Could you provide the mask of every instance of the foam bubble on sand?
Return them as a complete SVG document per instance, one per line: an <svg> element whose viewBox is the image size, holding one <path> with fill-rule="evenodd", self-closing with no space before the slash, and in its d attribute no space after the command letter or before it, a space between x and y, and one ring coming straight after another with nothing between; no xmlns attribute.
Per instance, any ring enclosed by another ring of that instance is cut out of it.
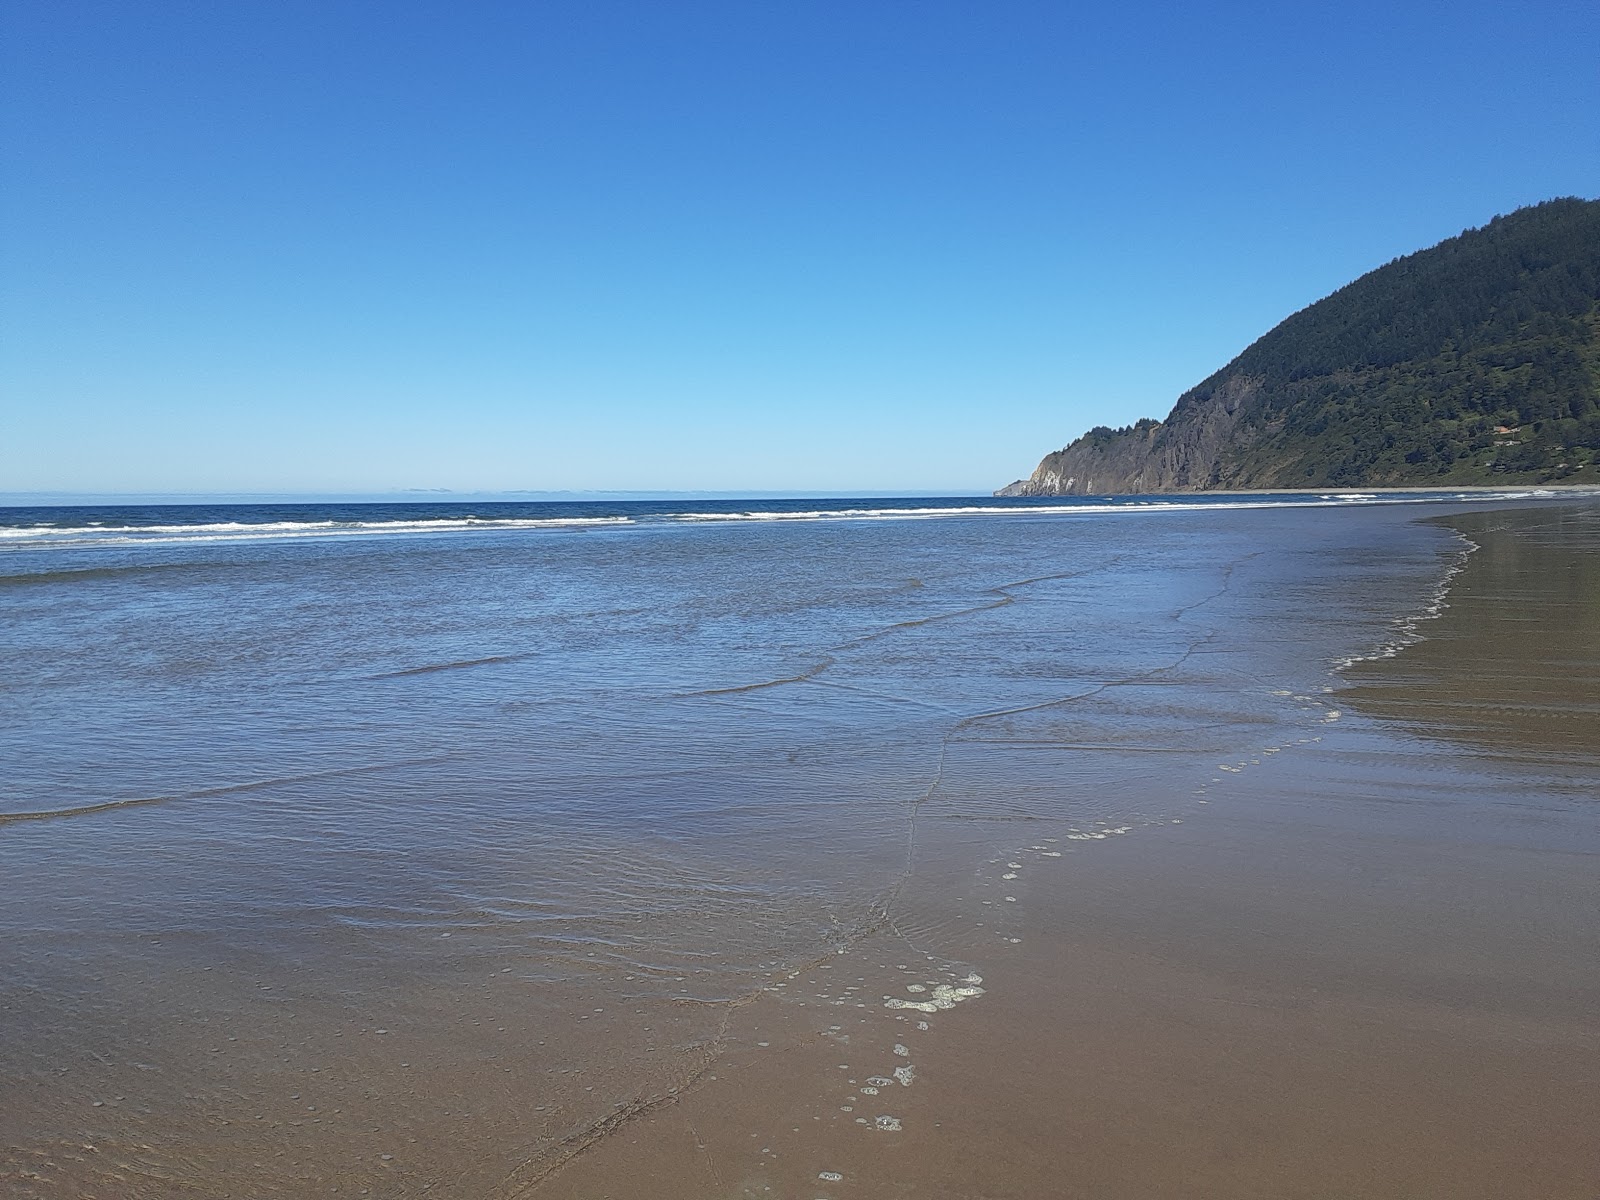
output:
<svg viewBox="0 0 1600 1200"><path fill-rule="evenodd" d="M881 1087L889 1086L894 1083L894 1079L884 1076L874 1076L868 1078L867 1083L872 1086Z"/></svg>
<svg viewBox="0 0 1600 1200"><path fill-rule="evenodd" d="M878 1087L869 1085L870 1086L865 1086L860 1089L861 1094L866 1095L878 1095L880 1090Z"/></svg>
<svg viewBox="0 0 1600 1200"><path fill-rule="evenodd" d="M1066 834L1067 840L1101 840L1111 837L1131 832L1132 826L1124 825L1115 827L1103 827L1097 830L1087 831L1076 831ZM1227 766L1218 769L1231 770Z"/></svg>
<svg viewBox="0 0 1600 1200"><path fill-rule="evenodd" d="M839 1182L843 1180L843 1175L839 1173L831 1171L822 1171L817 1175L820 1180L831 1182Z"/></svg>
<svg viewBox="0 0 1600 1200"><path fill-rule="evenodd" d="M1007 872L1000 877L1004 880L1013 880L1019 878L1018 874L1014 872Z"/></svg>
<svg viewBox="0 0 1600 1200"><path fill-rule="evenodd" d="M894 1069L893 1074L896 1080L903 1086L908 1087L912 1085L915 1075L914 1065L908 1064Z"/></svg>
<svg viewBox="0 0 1600 1200"><path fill-rule="evenodd" d="M896 1044L893 1048L893 1052L896 1056L903 1057L909 1057L909 1049L902 1044Z"/></svg>
<svg viewBox="0 0 1600 1200"><path fill-rule="evenodd" d="M983 995L986 990L981 987L982 977L972 972L957 984L941 983L935 985L929 1000L904 1000L897 997L885 997L884 1006L891 1009L913 1010L928 1014L953 1008L957 1003Z"/></svg>
<svg viewBox="0 0 1600 1200"><path fill-rule="evenodd" d="M906 986L906 990L911 993L923 993L927 991L927 989L924 985L918 984L910 984Z"/></svg>
<svg viewBox="0 0 1600 1200"><path fill-rule="evenodd" d="M902 1128L902 1124L899 1118L887 1115L881 1115L876 1118L875 1126L879 1131L892 1132L899 1132Z"/></svg>

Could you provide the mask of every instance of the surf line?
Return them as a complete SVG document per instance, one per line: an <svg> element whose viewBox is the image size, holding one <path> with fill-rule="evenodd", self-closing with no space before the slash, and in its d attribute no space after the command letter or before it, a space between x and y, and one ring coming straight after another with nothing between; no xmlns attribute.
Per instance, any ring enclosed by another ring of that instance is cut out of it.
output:
<svg viewBox="0 0 1600 1200"><path fill-rule="evenodd" d="M1217 635L1213 629L1194 640L1174 661L1121 679L1107 681L1084 691L1030 704L972 714L955 722L942 737L934 777L925 790L908 805L904 864L895 881L873 906L881 921L910 944L894 924L893 911L900 894L915 871L919 821L924 807L939 792L946 776L949 748L962 731L989 721L1066 705L1091 698L1114 688L1133 685L1177 669L1185 664ZM1173 612L1171 619L1177 624L1191 612L1220 598L1230 590L1237 567L1259 555L1260 551L1253 551L1229 562L1222 570L1218 588L1210 594ZM1040 577L1005 586L1018 587L1048 579L1073 577L1073 575Z"/></svg>
<svg viewBox="0 0 1600 1200"><path fill-rule="evenodd" d="M697 690L672 694L672 699L703 698L746 693L793 684L809 682L833 665L837 661L832 654L827 654L822 662L795 675L748 684Z"/></svg>
<svg viewBox="0 0 1600 1200"><path fill-rule="evenodd" d="M862 919L847 925L836 922L836 935L826 949L794 966L778 970L747 991L727 999L710 1000L682 997L675 1002L720 1009L720 1018L712 1033L696 1045L696 1059L674 1084L653 1095L642 1095L617 1105L613 1111L592 1124L538 1148L490 1189L491 1200L519 1200L532 1195L579 1156L639 1118L680 1100L699 1083L726 1051L730 1028L735 1012L775 992L776 985L845 953L865 939L884 932L949 968L958 962L920 946L895 921L892 908L915 867L918 816L922 806L935 795L943 781L950 744L959 730L998 714L973 714L956 721L941 740L936 776L920 796L911 802L907 818L906 855L903 869L892 886L868 905ZM796 675L749 684L677 693L671 698L702 698L735 695L799 683L823 684L817 677L835 664L837 654L871 640L927 624L990 611L1017 602L1010 590L1048 581L1071 579L1106 569L1125 556L1120 556L1087 570L1040 576L985 589L984 594L997 597L992 602L888 626L832 648L818 664ZM1174 663L1147 672L1150 676L1183 664L1211 634L1195 643ZM1085 693L1049 702L1066 703L1095 693ZM1224 574L1224 591L1232 571Z"/></svg>
<svg viewBox="0 0 1600 1200"><path fill-rule="evenodd" d="M86 815L108 811L184 800L203 799L256 790L277 785L378 772L412 766L431 765L447 761L448 754L334 769L280 777L273 777L217 787L163 795L131 798L49 810L0 813L0 826L21 821L44 820Z"/></svg>
<svg viewBox="0 0 1600 1200"><path fill-rule="evenodd" d="M1332 674L1341 675L1358 664L1393 658L1408 647L1426 639L1421 628L1422 622L1437 619L1450 607L1449 598L1457 578L1469 567L1471 556L1481 550L1481 544L1463 532L1447 525L1453 534L1456 546L1428 600L1419 611L1396 618L1390 623L1391 637L1366 653L1346 655L1335 661ZM1484 532L1501 532L1505 525L1491 527ZM1435 517L1428 524L1443 524Z"/></svg>
<svg viewBox="0 0 1600 1200"><path fill-rule="evenodd" d="M676 1002L721 1007L720 1023L708 1037L694 1045L694 1060L677 1081L654 1095L642 1095L616 1105L613 1111L590 1125L556 1139L532 1153L489 1190L490 1200L517 1200L531 1195L578 1156L638 1118L679 1101L702 1080L726 1051L733 1015L773 989L770 981L729 999L703 1001L685 997Z"/></svg>
<svg viewBox="0 0 1600 1200"><path fill-rule="evenodd" d="M519 661L531 656L527 654L516 653L491 656L476 659L445 662L408 668L367 676L367 681L378 681L451 670L463 669Z"/></svg>
<svg viewBox="0 0 1600 1200"><path fill-rule="evenodd" d="M1086 570L1043 575L990 587L978 594L994 596L994 600L956 610L898 622L839 644L824 652L824 661L794 675L747 684L672 693L671 699L701 698L740 694L795 684L817 682L819 676L837 663L837 655L872 641L911 629L992 611L1019 602L1013 590L1044 582L1072 579L1108 569L1127 556L1119 555Z"/></svg>
<svg viewBox="0 0 1600 1200"><path fill-rule="evenodd" d="M615 1105L612 1111L590 1125L553 1140L532 1153L489 1190L490 1200L524 1200L580 1156L636 1119L680 1101L701 1082L727 1050L734 1014L776 992L776 986L830 961L860 941L885 929L911 944L883 913L873 910L865 923L840 930L836 941L806 960L769 973L764 980L737 995L722 999L703 999L687 996L674 997L673 1004L721 1010L715 1028L693 1046L694 1058L674 1083L653 1094L641 1095Z"/></svg>

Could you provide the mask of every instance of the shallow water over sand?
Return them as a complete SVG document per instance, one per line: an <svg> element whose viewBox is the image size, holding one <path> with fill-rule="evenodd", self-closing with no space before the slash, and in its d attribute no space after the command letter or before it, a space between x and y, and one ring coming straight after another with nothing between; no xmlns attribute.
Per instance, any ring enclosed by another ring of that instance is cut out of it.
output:
<svg viewBox="0 0 1600 1200"><path fill-rule="evenodd" d="M840 1014L818 1036L884 1041L866 1096L927 1094L911 1056L916 1038L990 1001L989 958L1029 953L1028 887L1098 846L1227 804L1234 776L1315 745L1344 718L1335 666L1408 641L1467 547L1452 529L1412 523L1416 509L1282 510L964 517L843 524L773 522L481 531L439 538L121 546L48 551L0 580L8 641L0 830L0 1012L0 1178L21 1196L520 1195L660 1103L738 1067L729 1029L756 999ZM903 1115L883 1101L838 1115L839 1129L895 1137Z"/></svg>

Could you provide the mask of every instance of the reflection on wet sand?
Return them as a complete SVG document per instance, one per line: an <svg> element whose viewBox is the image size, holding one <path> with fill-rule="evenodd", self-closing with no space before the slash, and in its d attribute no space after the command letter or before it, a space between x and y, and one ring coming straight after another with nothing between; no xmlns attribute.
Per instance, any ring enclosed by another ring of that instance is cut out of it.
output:
<svg viewBox="0 0 1600 1200"><path fill-rule="evenodd" d="M1449 593L1449 617L1428 627L1425 640L1396 661L1364 664L1349 672L1351 702L1422 735L1456 740L1470 751L1585 771L1582 781L1593 788L1600 763L1600 585L1600 514L1593 507L1550 511L1519 511L1455 516L1444 520L1481 548L1470 570Z"/></svg>
<svg viewBox="0 0 1600 1200"><path fill-rule="evenodd" d="M53 778L109 793L81 817L0 826L8 898L0 989L0 1184L18 1197L518 1196L1561 1195L1587 1163L1573 1146L1592 1105L1575 1083L1594 1063L1581 1000L1596 983L1580 914L1595 897L1576 797L1591 765L1593 613L1550 583L1553 561L1583 572L1584 521L1546 508L1455 521L1481 546L1434 619L1420 621L1462 549L1457 533L1381 511L1153 516L1146 525L878 526L840 538L793 522L476 552L375 550L321 562L285 550L169 574L153 599L36 601L39 730L48 730L80 662L84 695L123 705L135 740L69 727L59 754L37 736L17 797L54 796ZM1561 755L1472 754L1452 729L1538 693L1576 729ZM218 584L263 608L205 644L221 675L195 667ZM1409 621L1427 639L1337 674L1333 664L1387 646ZM306 766L249 787L169 787L167 778L264 779L279 761ZM144 657L130 670L109 636L61 648L110 624ZM1483 655L1441 654L1467 623ZM1526 641L1495 626L1539 612ZM118 807L118 793L172 800Z"/></svg>
<svg viewBox="0 0 1600 1200"><path fill-rule="evenodd" d="M727 1053L703 1085L572 1163L537 1193L542 1197L661 1196L1152 1197L1589 1197L1600 1174L1599 1034L1594 1019L1600 960L1593 914L1599 910L1595 680L1600 674L1594 579L1600 512L1494 513L1449 522L1480 546L1449 596L1398 652L1349 667L1337 695L1308 693L1304 731L1205 767L1189 811L1086 846L1060 836L1006 840L974 866L972 822L933 823L891 929L805 979L806 992L764 998L733 1021ZM981 1002L956 1008L933 1005L930 948L983 965ZM902 1053L915 1069L889 1086Z"/></svg>

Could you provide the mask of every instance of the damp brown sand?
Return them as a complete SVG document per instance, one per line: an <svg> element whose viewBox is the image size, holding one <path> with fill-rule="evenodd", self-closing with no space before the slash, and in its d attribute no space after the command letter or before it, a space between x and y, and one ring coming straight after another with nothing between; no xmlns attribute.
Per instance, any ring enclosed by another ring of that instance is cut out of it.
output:
<svg viewBox="0 0 1600 1200"><path fill-rule="evenodd" d="M286 825L327 798L290 792L268 807L221 795L201 833L232 849L244 898L285 903L294 920L258 922L186 874L175 805L8 825L15 862L41 865L13 890L17 934L0 988L0 1194L42 1198L290 1197L1232 1195L1565 1195L1588 1173L1591 964L1593 766L1583 701L1588 621L1539 590L1551 581L1592 597L1570 527L1537 532L1546 510L1484 545L1425 643L1357 672L1362 690L1321 695L1323 652L1392 607L1395 539L1385 513L1318 527L1334 548L1300 555L1368 571L1317 627L1321 587L1282 565L1296 547L1255 541L1280 517L1151 561L1176 587L1150 589L1124 636L1106 638L1103 600L1085 607L1091 665L1031 637L1006 643L1004 624L923 624L950 639L892 648L920 674L988 665L1033 664L1051 678L1013 703L987 696L956 709L945 742L909 740L878 773L892 798L933 797L906 826L903 804L884 804L877 823L781 820L687 840L669 861L684 895L662 911L609 904L576 923L533 908L539 938L519 934L518 878L613 878L642 852L606 830L530 839L478 809L467 831L496 845L508 878L474 870L453 907L417 888L414 873L452 848L385 834L352 839L340 870L397 863L396 898L328 920L292 870L251 877L241 829L283 838L303 854L336 840ZM822 848L832 886L801 886L775 911L749 899ZM817 694L798 687L739 693L741 707L704 711L748 731L764 711ZM1074 621L1035 599L988 611L1029 631ZM1446 645L1512 620L1463 673ZM424 769L373 794L451 794ZM1414 557L1402 595L1431 587L1433 551ZM71 847L105 859L81 880L58 866ZM1122 573L1116 600L1125 607L1141 575ZM853 747L842 724L818 745Z"/></svg>
<svg viewBox="0 0 1600 1200"><path fill-rule="evenodd" d="M1423 641L1347 672L1343 717L1314 742L1239 770L1180 822L1041 851L1020 831L1010 860L973 867L963 829L930 825L899 907L941 934L936 962L916 936L892 928L730 1014L725 1051L692 1089L610 1132L531 1192L539 1196L1594 1197L1600 1166L1600 830L1600 713L1600 523L1591 510L1494 513L1452 519L1479 547ZM933 1013L883 1007L887 996L915 1002L953 960L981 964L983 995Z"/></svg>

